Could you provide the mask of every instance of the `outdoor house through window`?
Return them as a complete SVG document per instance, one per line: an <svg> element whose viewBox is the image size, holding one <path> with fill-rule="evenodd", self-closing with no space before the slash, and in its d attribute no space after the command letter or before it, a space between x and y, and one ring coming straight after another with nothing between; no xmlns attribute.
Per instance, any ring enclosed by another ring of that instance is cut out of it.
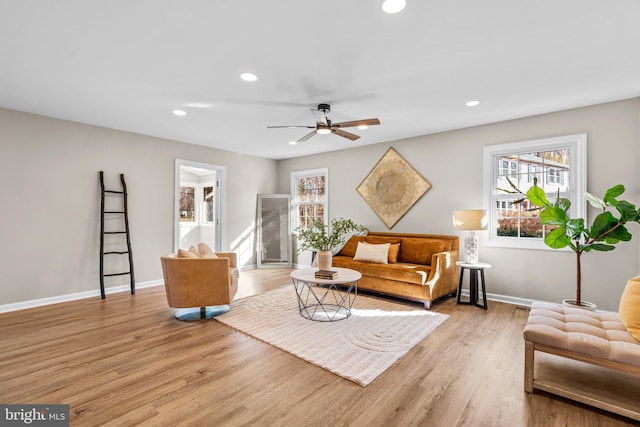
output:
<svg viewBox="0 0 640 427"><path fill-rule="evenodd" d="M300 227L309 228L313 226L314 222L319 221L325 223L327 222L327 203L328 199L327 188L327 182L328 170L325 168L312 170L292 172L291 179L292 208L293 212L294 228Z"/></svg>
<svg viewBox="0 0 640 427"><path fill-rule="evenodd" d="M512 184L524 194L537 182L538 187L543 188L549 201L555 201L558 194L571 201L572 206L569 212L570 217L583 216L586 211L584 197L586 181L586 134L559 137L484 147L485 171L485 202L489 216L489 231L487 245L532 248L548 248L544 245L543 238L552 228L542 225L540 219L540 210L521 194L507 192L513 191ZM515 202L524 197L524 201L520 203Z"/></svg>

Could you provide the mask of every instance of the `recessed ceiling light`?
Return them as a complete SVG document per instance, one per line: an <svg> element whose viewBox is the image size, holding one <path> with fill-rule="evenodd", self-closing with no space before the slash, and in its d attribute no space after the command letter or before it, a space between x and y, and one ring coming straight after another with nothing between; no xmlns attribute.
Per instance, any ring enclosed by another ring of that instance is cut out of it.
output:
<svg viewBox="0 0 640 427"><path fill-rule="evenodd" d="M390 14L398 13L404 9L406 5L406 1L404 0L384 0L382 3L382 10L387 13Z"/></svg>
<svg viewBox="0 0 640 427"><path fill-rule="evenodd" d="M297 145L297 141L289 141L289 145Z"/></svg>
<svg viewBox="0 0 640 427"><path fill-rule="evenodd" d="M214 104L210 103L202 102L190 102L183 105L187 107L194 108L205 109L214 107Z"/></svg>
<svg viewBox="0 0 640 427"><path fill-rule="evenodd" d="M245 81L249 82L253 82L257 80L258 78L256 74L248 72L243 72L245 73L240 74L240 78Z"/></svg>
<svg viewBox="0 0 640 427"><path fill-rule="evenodd" d="M479 105L480 103L480 101L476 100L470 100L465 103L465 106L470 107L474 107Z"/></svg>
<svg viewBox="0 0 640 427"><path fill-rule="evenodd" d="M368 129L368 126L366 125L360 125L358 126L357 127L357 128L363 130Z"/></svg>
<svg viewBox="0 0 640 427"><path fill-rule="evenodd" d="M187 115L186 111L177 109L175 109L172 111L174 115L179 116L185 116Z"/></svg>

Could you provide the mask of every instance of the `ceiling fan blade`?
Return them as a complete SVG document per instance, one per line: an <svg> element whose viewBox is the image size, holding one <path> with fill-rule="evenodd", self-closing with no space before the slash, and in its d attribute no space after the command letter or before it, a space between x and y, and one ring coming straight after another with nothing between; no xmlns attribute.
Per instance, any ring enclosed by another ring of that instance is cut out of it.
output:
<svg viewBox="0 0 640 427"><path fill-rule="evenodd" d="M344 131L337 129L331 129L331 132L339 136L349 139L353 141L358 139L361 137L360 136Z"/></svg>
<svg viewBox="0 0 640 427"><path fill-rule="evenodd" d="M297 142L302 142L306 141L312 137L316 134L315 130L307 134L298 140Z"/></svg>
<svg viewBox="0 0 640 427"><path fill-rule="evenodd" d="M353 121L334 123L332 123L332 127L338 128L351 127L362 126L366 126L379 125L380 123L379 119L377 118L373 118L369 119L366 119Z"/></svg>
<svg viewBox="0 0 640 427"><path fill-rule="evenodd" d="M301 126L295 125L292 125L288 126L267 126L267 128L304 128L315 129L315 126L305 126L299 125Z"/></svg>
<svg viewBox="0 0 640 427"><path fill-rule="evenodd" d="M327 126L328 126L328 120L326 116L326 114L324 110L311 109L311 110L314 115L317 124L321 124Z"/></svg>

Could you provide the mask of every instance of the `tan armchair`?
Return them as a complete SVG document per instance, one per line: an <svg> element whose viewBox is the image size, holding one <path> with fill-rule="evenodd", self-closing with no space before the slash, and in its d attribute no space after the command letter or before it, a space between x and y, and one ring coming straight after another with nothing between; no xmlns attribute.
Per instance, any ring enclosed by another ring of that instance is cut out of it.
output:
<svg viewBox="0 0 640 427"><path fill-rule="evenodd" d="M217 253L215 258L183 258L173 254L162 256L161 260L168 305L173 308L178 308L174 316L180 320L191 320L208 319L228 311L229 305L237 292L239 273L237 267L237 258L235 253Z"/></svg>

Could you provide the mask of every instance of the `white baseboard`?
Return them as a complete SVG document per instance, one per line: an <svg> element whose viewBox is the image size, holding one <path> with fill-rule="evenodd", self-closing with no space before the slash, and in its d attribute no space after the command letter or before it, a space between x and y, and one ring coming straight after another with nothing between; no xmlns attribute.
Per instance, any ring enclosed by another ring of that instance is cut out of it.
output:
<svg viewBox="0 0 640 427"><path fill-rule="evenodd" d="M0 305L0 313L8 312L31 308L64 302L94 297L101 295L99 289L95 290L39 299ZM534 300L504 295L499 294L487 293L488 300L506 303L519 306L531 307ZM135 284L137 289L141 289L150 287L163 285L163 280L155 280ZM120 292L128 292L130 289L129 285L123 285L107 288L105 290L107 295ZM254 269L255 265L251 266L245 266L241 267L241 271ZM308 265L295 264L293 268L308 268ZM461 295L468 297L470 292L464 288Z"/></svg>
<svg viewBox="0 0 640 427"><path fill-rule="evenodd" d="M100 291L98 288L97 290L87 291L63 295L38 299L7 304L0 305L0 313L8 312L43 306L52 304L100 296ZM106 288L105 291L107 295L120 292L130 292L130 285L123 285ZM136 289L140 289L155 286L163 285L164 281L162 280L156 280L139 283L136 283Z"/></svg>
<svg viewBox="0 0 640 427"><path fill-rule="evenodd" d="M519 306L530 307L535 300L516 297L504 295L499 294L487 293L487 300L501 302ZM469 289L463 289L461 293L463 296L468 297L469 295Z"/></svg>

